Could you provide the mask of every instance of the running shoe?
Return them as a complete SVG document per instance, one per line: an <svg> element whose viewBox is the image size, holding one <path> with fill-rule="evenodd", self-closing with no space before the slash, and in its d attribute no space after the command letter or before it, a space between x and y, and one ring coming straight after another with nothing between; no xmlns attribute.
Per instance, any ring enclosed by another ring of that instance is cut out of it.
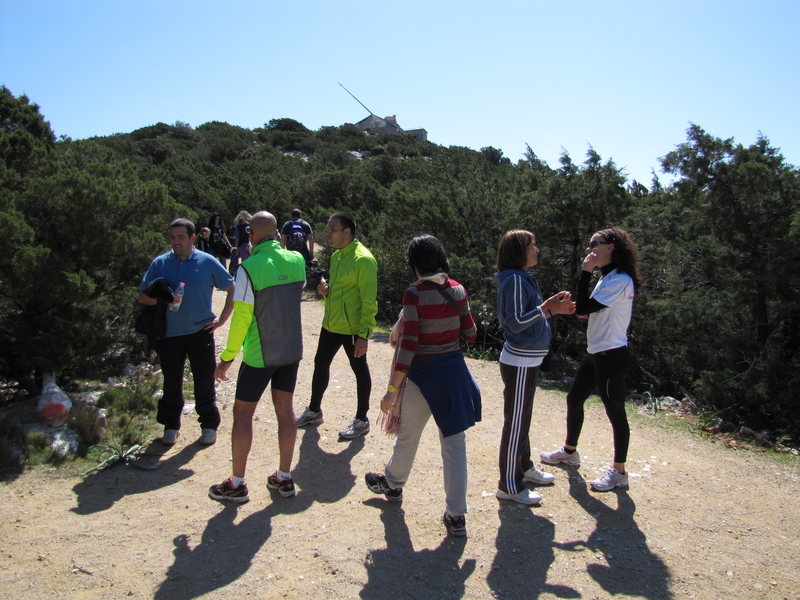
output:
<svg viewBox="0 0 800 600"><path fill-rule="evenodd" d="M550 473L545 472L538 469L534 466L524 473L522 482L529 482L538 485L546 485L553 484L555 479L555 475Z"/></svg>
<svg viewBox="0 0 800 600"><path fill-rule="evenodd" d="M344 430L339 432L339 434L342 438L349 439L355 439L366 434L370 431L370 424L368 418L363 421L357 418L353 418L349 425Z"/></svg>
<svg viewBox="0 0 800 600"><path fill-rule="evenodd" d="M316 411L312 411L307 408L305 408L303 412L296 418L296 427L301 428L307 426L316 426L323 423L323 414L322 410Z"/></svg>
<svg viewBox="0 0 800 600"><path fill-rule="evenodd" d="M447 529L449 534L458 537L463 537L467 534L466 530L465 515L457 516L451 516L445 511L442 518L442 521Z"/></svg>
<svg viewBox="0 0 800 600"><path fill-rule="evenodd" d="M542 498L540 495L533 491L523 487L518 494L512 494L498 489L496 492L496 498L503 500L510 500L525 505L535 505L539 504Z"/></svg>
<svg viewBox="0 0 800 600"><path fill-rule="evenodd" d="M563 464L571 466L580 466L580 459L579 452L576 450L570 454L562 447L561 449L550 452L541 453L540 457L542 462L555 465L558 464Z"/></svg>
<svg viewBox="0 0 800 600"><path fill-rule="evenodd" d="M610 467L605 473L595 480L590 482L590 486L596 491L600 491L602 492L609 491L617 487L628 487L628 473L619 473L616 468Z"/></svg>
<svg viewBox="0 0 800 600"><path fill-rule="evenodd" d="M165 445L170 446L174 445L178 436L178 430L174 429L165 429L163 435L161 439L161 443Z"/></svg>
<svg viewBox="0 0 800 600"><path fill-rule="evenodd" d="M271 490L275 490L279 492L282 497L291 497L296 495L296 491L292 478L281 481L278 479L277 472L269 476L267 482L267 488Z"/></svg>
<svg viewBox="0 0 800 600"><path fill-rule="evenodd" d="M199 441L200 445L212 445L216 442L217 438L217 434L216 430L208 428L203 428L201 434Z"/></svg>
<svg viewBox="0 0 800 600"><path fill-rule="evenodd" d="M394 489L389 486L384 475L370 472L365 475L365 482L367 486L373 493L385 495L387 500L391 502L402 502L403 498L403 488L398 488Z"/></svg>
<svg viewBox="0 0 800 600"><path fill-rule="evenodd" d="M220 484L211 486L209 492L209 497L216 500L226 500L237 503L249 502L249 496L247 484L243 483L235 488L232 486L230 477Z"/></svg>

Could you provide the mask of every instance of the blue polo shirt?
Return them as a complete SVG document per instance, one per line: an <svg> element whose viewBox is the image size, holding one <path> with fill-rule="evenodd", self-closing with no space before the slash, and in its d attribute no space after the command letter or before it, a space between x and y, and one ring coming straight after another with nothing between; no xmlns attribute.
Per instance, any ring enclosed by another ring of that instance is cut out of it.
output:
<svg viewBox="0 0 800 600"><path fill-rule="evenodd" d="M182 260L175 256L172 250L155 258L142 279L140 290L146 289L155 279L162 277L166 279L173 290L177 290L181 282L185 284L185 293L178 311L167 310L167 331L165 337L173 337L193 334L202 329L215 318L212 308L212 296L214 287L221 290L227 290L235 281L216 258L194 248L190 256Z"/></svg>

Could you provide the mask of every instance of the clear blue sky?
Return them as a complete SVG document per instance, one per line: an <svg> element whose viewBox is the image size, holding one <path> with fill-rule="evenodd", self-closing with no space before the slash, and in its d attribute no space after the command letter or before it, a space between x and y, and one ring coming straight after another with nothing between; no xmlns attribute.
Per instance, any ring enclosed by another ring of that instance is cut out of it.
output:
<svg viewBox="0 0 800 600"><path fill-rule="evenodd" d="M273 1L143 0L0 0L0 83L38 103L57 135L79 138L130 131L153 123L183 121L195 126L215 120L255 129L273 118L292 117L312 129L358 121L369 114L337 84L341 82L378 116L396 115L401 128L426 128L433 143L474 147L495 146L516 163L527 144L553 168L565 149L575 162L583 162L589 145L648 186L659 158L684 141L688 125L695 122L712 135L751 145L762 131L793 165L800 165L800 3L795 0L705 0L658 2L647 0L478 1L468 0Z"/></svg>

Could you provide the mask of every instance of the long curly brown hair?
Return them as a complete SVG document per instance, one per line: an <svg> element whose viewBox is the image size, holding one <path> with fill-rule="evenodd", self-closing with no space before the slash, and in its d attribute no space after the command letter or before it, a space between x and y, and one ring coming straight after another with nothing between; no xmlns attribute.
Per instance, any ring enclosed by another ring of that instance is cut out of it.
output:
<svg viewBox="0 0 800 600"><path fill-rule="evenodd" d="M612 228L610 227L597 232L608 242L614 245L613 255L615 264L618 271L628 274L632 278L635 290L638 291L643 282L641 270L639 254L635 243L631 235L624 229L617 227Z"/></svg>

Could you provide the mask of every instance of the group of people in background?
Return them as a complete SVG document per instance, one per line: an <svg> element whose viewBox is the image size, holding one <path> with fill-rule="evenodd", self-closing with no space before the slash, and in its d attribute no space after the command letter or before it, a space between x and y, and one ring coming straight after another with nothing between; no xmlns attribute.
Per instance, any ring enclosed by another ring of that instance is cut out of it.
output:
<svg viewBox="0 0 800 600"><path fill-rule="evenodd" d="M250 256L252 246L249 234L252 217L249 212L241 210L234 220L233 244L228 236L221 213L211 213L207 227L202 228L196 238L197 249L212 255L225 267L230 259L229 273L235 278L239 264ZM314 256L314 238L312 229L309 223L302 219L302 212L296 208L291 211L291 217L276 234L282 248L299 252L305 259L306 265L310 265Z"/></svg>
<svg viewBox="0 0 800 600"><path fill-rule="evenodd" d="M193 223L179 218L170 225L171 251L154 259L142 281L139 302L153 306L160 301L147 293L160 277L175 291L183 284L183 296L163 301L167 332L157 345L164 375L164 390L156 420L164 426L163 444L174 444L178 436L183 399L183 367L188 356L193 374L201 444L214 444L220 420L213 382L228 380L228 369L239 352L244 352L235 394L232 434L232 475L209 489L210 498L240 502L250 500L245 476L257 404L269 384L279 427L279 468L267 478L267 487L288 498L296 493L291 471L297 428L323 424L322 401L329 382L331 362L343 347L356 377L356 412L339 436L352 440L370 432L369 403L372 384L367 355L377 313L377 262L369 250L357 240L355 219L345 213L335 213L327 221L326 242L333 249L328 280L323 277L317 289L325 304L308 404L295 418L293 398L303 347L300 307L306 267L313 258L314 240L311 228L297 208L281 229L272 213L238 213L233 246L227 238L221 216L215 213L196 239ZM538 373L550 347L550 318L561 313L588 319L587 352L567 396L566 437L561 449L540 454L544 464L579 466L578 444L586 399L597 389L612 426L614 441L613 465L590 486L600 492L629 484L625 467L630 434L624 405L626 376L630 363L626 340L635 294L641 282L638 252L630 235L619 227L596 231L589 242L574 298L567 290L545 298L530 269L538 265L540 252L533 233L519 229L505 233L497 251L498 316L505 336L499 363L504 389L503 426L500 438L497 498L529 505L539 504L542 496L525 485L552 485L556 476L538 469L532 461L529 432ZM367 488L393 502L402 502L423 430L432 416L439 431L445 494L444 524L451 535L466 536L467 490L466 430L482 419L481 393L464 360L460 340L473 343L477 334L465 287L449 277L450 266L445 249L437 238L425 234L412 239L405 253L413 283L403 294L401 313L390 338L396 349L380 411L394 418L395 447L383 473L366 473ZM216 362L212 332L231 318L227 345ZM213 288L227 292L225 304L218 318L210 311ZM225 253L238 259L229 272L225 269ZM597 268L602 276L590 293L591 275Z"/></svg>

